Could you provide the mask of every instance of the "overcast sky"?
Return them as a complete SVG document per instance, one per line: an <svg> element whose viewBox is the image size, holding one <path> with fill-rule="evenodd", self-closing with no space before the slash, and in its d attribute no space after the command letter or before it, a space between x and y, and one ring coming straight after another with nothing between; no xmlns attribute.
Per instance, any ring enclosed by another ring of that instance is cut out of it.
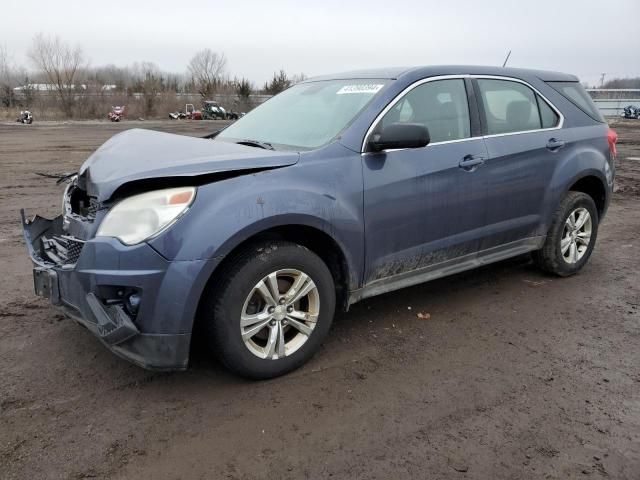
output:
<svg viewBox="0 0 640 480"><path fill-rule="evenodd" d="M509 49L513 51L509 65L571 72L591 84L599 82L600 74L606 71L607 77L640 76L640 0L458 0L354 0L293 1L289 0L208 0L110 0L99 2L83 0L0 0L0 44L4 44L17 61L25 63L32 36L39 32L60 36L66 42L81 45L92 66L111 64L122 66L138 61L152 61L165 70L183 72L191 56L200 49L207 47L227 55L229 74L249 78L259 85L281 67L291 74L303 72L308 76L369 67L438 64L501 64Z"/></svg>

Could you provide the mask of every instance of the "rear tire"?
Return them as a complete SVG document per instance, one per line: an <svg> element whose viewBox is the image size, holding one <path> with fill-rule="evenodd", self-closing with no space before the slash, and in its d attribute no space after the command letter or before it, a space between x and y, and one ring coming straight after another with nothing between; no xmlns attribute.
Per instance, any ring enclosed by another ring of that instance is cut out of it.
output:
<svg viewBox="0 0 640 480"><path fill-rule="evenodd" d="M330 328L335 310L335 287L332 275L324 262L317 255L301 245L283 241L269 241L252 245L230 258L216 275L214 281L206 292L202 319L206 329L207 342L213 353L228 369L237 374L251 379L266 379L282 375L299 367L309 360L320 347Z"/></svg>
<svg viewBox="0 0 640 480"><path fill-rule="evenodd" d="M545 243L540 250L533 252L533 258L538 267L545 271L563 277L573 275L582 269L587 262L595 245L598 229L598 212L594 200L587 194L580 192L570 191L560 203L553 215L551 225Z"/></svg>

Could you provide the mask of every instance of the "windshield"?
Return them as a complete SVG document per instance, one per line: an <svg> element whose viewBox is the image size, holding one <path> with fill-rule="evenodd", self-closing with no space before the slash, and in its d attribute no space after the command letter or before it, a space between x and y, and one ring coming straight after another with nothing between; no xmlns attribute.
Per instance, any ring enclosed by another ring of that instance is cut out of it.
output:
<svg viewBox="0 0 640 480"><path fill-rule="evenodd" d="M374 79L356 79L354 80L333 80L304 83L293 86L264 103L221 132L215 139L234 142L251 140L268 144L277 149L315 149L328 143L346 128L370 101L390 81Z"/></svg>

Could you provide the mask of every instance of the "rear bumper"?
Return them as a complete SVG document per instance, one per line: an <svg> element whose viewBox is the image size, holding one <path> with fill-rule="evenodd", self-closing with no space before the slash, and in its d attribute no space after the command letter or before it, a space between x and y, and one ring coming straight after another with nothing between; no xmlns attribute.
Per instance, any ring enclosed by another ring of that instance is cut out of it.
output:
<svg viewBox="0 0 640 480"><path fill-rule="evenodd" d="M65 314L87 328L108 348L116 354L142 367L157 370L184 370L188 365L191 331L200 294L208 276L208 262L202 260L170 262L145 243L128 247L111 238L97 238L84 242L74 264L51 261L57 256L46 250L47 239L62 234L62 217L50 220L36 216L32 221L26 220L23 212L22 218L24 238L34 267L34 287L36 294L50 299L51 303L62 308Z"/></svg>

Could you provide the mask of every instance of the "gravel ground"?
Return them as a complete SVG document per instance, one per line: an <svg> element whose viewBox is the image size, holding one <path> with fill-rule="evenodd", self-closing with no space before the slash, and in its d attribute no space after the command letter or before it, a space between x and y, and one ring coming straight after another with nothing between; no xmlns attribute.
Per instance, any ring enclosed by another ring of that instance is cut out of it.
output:
<svg viewBox="0 0 640 480"><path fill-rule="evenodd" d="M0 475L3 479L117 478L192 479L232 478L271 479L329 478L438 479L600 478L640 479L640 255L640 121L615 122L619 135L618 190L602 226L593 258L581 274L564 280L544 275L523 257L364 301L338 317L331 334L318 355L303 368L283 378L255 383L233 377L198 351L188 372L169 374L149 373L116 358L88 333L32 293L31 267L21 237L18 208L55 216L59 210L62 187L34 172L73 172L92 151L116 131L137 126L198 136L217 128L213 122L166 122L104 122L38 123L31 126L0 124L0 237L2 274L0 280Z"/></svg>

